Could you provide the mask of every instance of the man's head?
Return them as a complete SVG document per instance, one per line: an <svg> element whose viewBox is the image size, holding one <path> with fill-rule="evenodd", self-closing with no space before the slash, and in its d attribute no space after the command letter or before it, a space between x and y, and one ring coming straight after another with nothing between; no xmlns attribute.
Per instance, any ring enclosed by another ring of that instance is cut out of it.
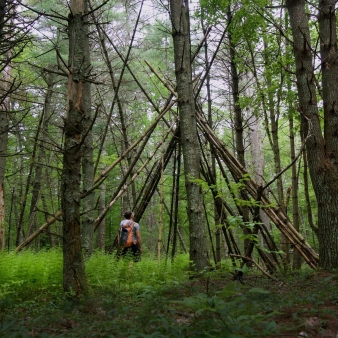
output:
<svg viewBox="0 0 338 338"><path fill-rule="evenodd" d="M132 217L133 213L131 210L129 210L124 213L124 217L127 219L130 219Z"/></svg>

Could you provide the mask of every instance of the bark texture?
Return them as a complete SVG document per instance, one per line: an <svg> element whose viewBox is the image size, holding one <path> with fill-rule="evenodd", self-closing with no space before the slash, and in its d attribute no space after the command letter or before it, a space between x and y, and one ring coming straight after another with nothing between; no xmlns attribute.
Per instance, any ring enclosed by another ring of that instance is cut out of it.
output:
<svg viewBox="0 0 338 338"><path fill-rule="evenodd" d="M64 290L70 296L78 297L82 294L87 292L88 286L81 247L80 214L81 160L81 146L83 134L83 130L82 121L84 112L83 109L83 96L84 78L82 65L84 52L84 39L85 31L82 15L84 11L83 1L74 1L71 3L72 13L69 17L69 63L68 92L68 104L67 115L65 119L64 131L65 137L62 178L62 203L63 225L63 284Z"/></svg>
<svg viewBox="0 0 338 338"><path fill-rule="evenodd" d="M188 0L170 0L170 7L172 26L172 33L174 45L175 71L177 86L179 115L181 131L181 139L184 163L184 169L187 198L187 211L189 222L190 246L190 259L197 270L203 270L207 265L207 257L206 234L204 223L203 198L202 192L200 186L191 180L200 178L200 157L195 110L195 102L192 83L190 39L189 14Z"/></svg>
<svg viewBox="0 0 338 338"><path fill-rule="evenodd" d="M91 85L89 81L84 81L83 88L83 118L82 122L84 130L84 138L82 146L82 171L83 177L82 183L83 185L82 190L85 195L94 184L94 172L93 149L92 121L93 119L91 105ZM84 252L88 257L92 254L94 246L94 192L92 191L83 198L83 203L82 207L83 211L83 215L81 220L82 246ZM83 53L82 57L83 63L82 67L85 77L89 77L91 68L90 53L90 49L88 35L88 23L86 19L83 23ZM83 9L87 10L86 2Z"/></svg>
<svg viewBox="0 0 338 338"><path fill-rule="evenodd" d="M322 80L324 111L324 126L322 130L316 96L316 92L308 18L305 8L305 0L290 0L286 4L289 11L294 43L294 52L296 67L297 84L299 99L299 108L305 129L305 134L311 135L307 141L306 148L310 174L318 205L319 267L326 269L338 268L338 159L338 112L337 108L338 96L338 71L335 5L335 0L320 0L318 16L319 26Z"/></svg>

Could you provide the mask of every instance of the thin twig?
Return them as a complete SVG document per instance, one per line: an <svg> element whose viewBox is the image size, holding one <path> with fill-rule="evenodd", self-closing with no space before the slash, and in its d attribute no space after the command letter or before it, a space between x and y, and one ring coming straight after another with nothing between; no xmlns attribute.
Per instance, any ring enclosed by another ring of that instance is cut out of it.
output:
<svg viewBox="0 0 338 338"><path fill-rule="evenodd" d="M277 279L266 272L264 270L261 266L252 259L248 257L242 256L243 255L230 254L229 257L241 258L246 261L251 262L256 265L257 268L265 275L270 279L277 281Z"/></svg>
<svg viewBox="0 0 338 338"><path fill-rule="evenodd" d="M263 191L267 188L275 181L285 172L297 161L302 154L307 141L312 135L311 136L310 132L312 128L309 128L308 134L304 141L298 154L291 163L287 166L281 171L271 180L262 188L262 192ZM308 118L309 125L311 126L311 122Z"/></svg>

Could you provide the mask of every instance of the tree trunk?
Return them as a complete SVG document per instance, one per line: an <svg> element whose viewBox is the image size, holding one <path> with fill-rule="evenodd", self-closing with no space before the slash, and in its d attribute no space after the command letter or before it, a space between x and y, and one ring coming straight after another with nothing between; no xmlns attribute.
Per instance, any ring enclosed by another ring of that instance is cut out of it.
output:
<svg viewBox="0 0 338 338"><path fill-rule="evenodd" d="M306 204L306 211L308 223L310 226L313 232L318 238L318 229L314 223L313 218L310 195L309 190L309 183L308 166L308 162L306 152L305 150L303 153L303 176L304 192ZM305 137L303 131L303 125L301 122L301 126L300 133L302 143L305 142ZM314 244L314 249L317 250L316 246Z"/></svg>
<svg viewBox="0 0 338 338"><path fill-rule="evenodd" d="M175 180L175 184L174 199L175 201L174 208L173 228L174 227L172 250L171 257L173 262L177 249L177 238L179 235L178 226L178 222L179 200L180 183L181 161L181 145L179 142L177 145L176 143L177 155L175 151L175 155L174 159L176 163L177 161L177 170L173 178Z"/></svg>
<svg viewBox="0 0 338 338"><path fill-rule="evenodd" d="M71 3L72 14L69 15L68 23L69 45L69 66L68 85L68 102L67 115L65 119L64 132L65 136L62 177L62 187L61 191L62 195L63 231L63 284L64 290L71 297L73 296L78 297L88 291L88 284L86 276L81 244L80 217L80 196L81 174L81 160L82 158L81 149L83 133L83 127L82 123L84 112L83 100L85 79L83 74L84 70L82 66L85 50L84 44L86 32L82 16L84 13L84 0L73 0Z"/></svg>
<svg viewBox="0 0 338 338"><path fill-rule="evenodd" d="M258 186L264 186L264 179L263 181L265 163L264 156L262 136L260 126L261 128L260 118L255 115L253 111L249 110L248 123L249 127L248 129L248 133L250 141L250 146L252 159L252 163L254 170L255 176L255 180ZM260 209L260 218L262 222L269 231L271 231L270 221L264 210Z"/></svg>
<svg viewBox="0 0 338 338"><path fill-rule="evenodd" d="M229 44L230 52L229 51L230 56L231 72L230 70L231 78L231 86L233 102L234 114L235 146L235 153L238 160L241 165L245 168L245 151L244 140L243 115L239 100L240 99L239 86L239 76L236 61L236 47L233 41L231 30L229 30L228 35ZM243 204L240 209L244 224L247 224L249 221L249 208ZM245 237L244 240L244 251L246 253L250 246L250 240ZM230 6L228 6L227 11L227 18L230 25L232 18L232 14ZM248 236L249 232L247 228L243 227L243 232L244 236ZM247 197L241 192L240 197L243 201ZM251 262L247 262L248 267Z"/></svg>
<svg viewBox="0 0 338 338"><path fill-rule="evenodd" d="M92 121L91 96L91 85L89 81L84 81L83 86L83 118L82 123L85 136L82 146L82 167L83 181L82 192L85 193L94 186L94 172L93 149ZM86 256L90 256L92 254L94 246L94 191L93 191L84 197L82 206L83 214L81 221L82 247ZM82 66L83 72L89 72L91 68L90 57L90 51L88 35L88 21L86 16L83 25L83 54L82 56L83 62ZM84 1L84 10L87 11L86 1Z"/></svg>
<svg viewBox="0 0 338 338"><path fill-rule="evenodd" d="M297 166L297 162L294 162L296 158L295 149L295 140L293 121L293 117L290 112L289 122L290 140L290 144L291 162L293 162L292 169L292 207L293 225L297 231L300 231L299 204L298 201L298 183ZM301 269L301 257L298 251L293 250L293 269Z"/></svg>
<svg viewBox="0 0 338 338"><path fill-rule="evenodd" d="M278 108L277 104L274 99L274 93L271 89L272 85L272 78L270 72L269 66L270 62L270 56L267 50L267 44L264 40L264 61L266 70L266 81L268 90L267 93L267 107L269 114L269 118L268 116L264 117L267 122L270 117L270 128L269 133L272 137L269 137L270 145L273 153L274 161L275 174L278 175L282 169L280 152L279 139L278 130L279 132L279 119ZM280 236L280 247L284 253L284 264L287 269L290 263L289 242L285 236L282 233ZM284 201L284 190L282 176L280 175L276 181L278 201L280 207L284 213L286 209ZM267 123L265 128L269 129L269 125ZM267 116L267 112L264 109L264 111Z"/></svg>
<svg viewBox="0 0 338 338"><path fill-rule="evenodd" d="M6 161L7 151L9 123L8 119L9 103L9 97L6 97L3 102L0 106L1 110L0 117L0 248L3 250L5 246L5 197L4 193L5 173ZM6 83L6 81L3 82Z"/></svg>
<svg viewBox="0 0 338 338"><path fill-rule="evenodd" d="M338 76L335 0L327 0L319 1L319 25L321 60L324 113L324 138L322 132L316 96L316 92L308 18L305 9L305 0L288 0L286 4L289 12L294 44L293 48L295 57L297 84L299 99L299 110L305 126L305 134L311 134L307 141L306 146L310 174L318 205L318 230L319 252L319 267L326 269L338 268L338 160L338 135L337 131L338 125L338 113L337 109L338 95Z"/></svg>
<svg viewBox="0 0 338 338"><path fill-rule="evenodd" d="M101 222L97 230L96 245L97 248L103 250L105 249L105 244L106 224L106 219L104 218ZM99 193L100 195L98 203L98 212L99 214L104 210L106 197L106 185L104 182L100 185L99 189ZM103 145L104 147L102 150L102 155L106 157L106 152L105 145ZM102 172L105 168L103 167L99 169Z"/></svg>
<svg viewBox="0 0 338 338"><path fill-rule="evenodd" d="M17 204L14 209L19 208L19 210L15 210L16 228L17 228L16 239L16 246L18 246L22 241L24 237L24 232L23 225L20 221L20 210L22 210L23 203L24 189L23 176L24 160L22 155L15 161L15 167L20 168L19 173L16 178L15 186L17 187L16 191L17 197ZM24 151L23 142L22 138L23 136L19 127L19 125L15 119L13 116L12 122L15 126L15 136L17 144L16 145L16 153L23 153ZM9 104L12 106L12 103Z"/></svg>
<svg viewBox="0 0 338 338"><path fill-rule="evenodd" d="M208 122L211 128L213 128L212 108L211 87L211 81L210 72L208 72L206 79L207 100L208 116ZM215 232L216 259L216 264L220 264L221 260L221 231L219 226L217 226ZM215 153L210 150L210 155L209 164L211 171L210 175L212 176L212 180L216 183L216 164ZM202 21L203 31L203 35L206 36L205 43L205 69L209 69L208 41L207 30L204 26ZM214 214L214 221L215 225L220 225L221 215L218 214L218 208L214 200L214 206L213 210Z"/></svg>
<svg viewBox="0 0 338 338"><path fill-rule="evenodd" d="M54 75L47 74L44 78L47 84L47 88L44 106L41 119L42 119L41 127L41 131L37 131L37 137L36 142L40 142L37 152L37 159L35 165L35 174L34 179L32 183L32 196L30 205L29 218L29 225L27 233L27 237L37 230L37 213L36 209L40 195L41 191L41 186L42 176L43 170L42 163L46 156L45 147L45 142L47 138L48 126L52 108L51 107L51 101L53 93L53 88L54 84L53 81ZM39 238L37 239L35 244L37 250L38 248ZM32 165L34 162L32 159Z"/></svg>
<svg viewBox="0 0 338 338"><path fill-rule="evenodd" d="M184 171L188 205L187 210L189 222L190 250L190 259L197 270L203 270L207 265L207 257L206 234L204 222L203 201L203 196L200 186L191 180L200 178L200 157L195 110L195 102L192 83L190 39L190 29L188 0L170 0L170 6L172 26L172 33L174 45L175 70L177 86L179 115L180 121L182 149L184 164Z"/></svg>

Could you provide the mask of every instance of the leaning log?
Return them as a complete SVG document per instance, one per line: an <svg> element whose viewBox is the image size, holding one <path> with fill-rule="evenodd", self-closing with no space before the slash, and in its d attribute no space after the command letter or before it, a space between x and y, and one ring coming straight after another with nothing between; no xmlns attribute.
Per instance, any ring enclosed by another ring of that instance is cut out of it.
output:
<svg viewBox="0 0 338 338"><path fill-rule="evenodd" d="M303 236L295 229L290 221L279 208L273 206L273 203L263 194L260 205L271 220L276 226L294 246L295 248L301 255L310 267L315 268L317 267L319 256L307 242ZM256 200L257 198L257 192L259 188L258 184L252 179L246 170L226 147L210 127L205 119L199 111L196 111L198 124L204 133L206 139L215 147L217 156L224 162L237 182L241 181L250 195Z"/></svg>

